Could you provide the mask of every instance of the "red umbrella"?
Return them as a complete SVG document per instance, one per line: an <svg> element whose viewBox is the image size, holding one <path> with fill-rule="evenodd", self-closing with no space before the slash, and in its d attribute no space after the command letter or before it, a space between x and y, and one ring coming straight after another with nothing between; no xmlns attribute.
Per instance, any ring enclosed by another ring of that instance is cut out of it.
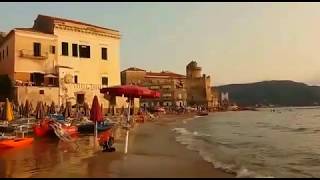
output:
<svg viewBox="0 0 320 180"><path fill-rule="evenodd" d="M94 130L95 138L95 142L97 139L97 122L99 122L103 121L103 116L102 114L100 105L98 101L98 97L96 96L94 96L94 97L91 108L90 113L90 120L94 122L95 122L95 132Z"/></svg>
<svg viewBox="0 0 320 180"><path fill-rule="evenodd" d="M108 94L114 96L120 96L124 95L125 97L136 98L140 98L151 97L153 92L153 91L145 87L138 86L132 85L123 85L121 86L115 86L106 88L102 88L100 91L100 93Z"/></svg>
<svg viewBox="0 0 320 180"><path fill-rule="evenodd" d="M149 90L152 91L148 94L143 97L147 99L152 98L150 99L155 98L160 98L160 92L156 91Z"/></svg>
<svg viewBox="0 0 320 180"><path fill-rule="evenodd" d="M99 97L95 96L94 97L91 108L90 113L90 120L92 120L94 122L102 122L103 120L103 116L101 110L100 104L99 103L98 98Z"/></svg>

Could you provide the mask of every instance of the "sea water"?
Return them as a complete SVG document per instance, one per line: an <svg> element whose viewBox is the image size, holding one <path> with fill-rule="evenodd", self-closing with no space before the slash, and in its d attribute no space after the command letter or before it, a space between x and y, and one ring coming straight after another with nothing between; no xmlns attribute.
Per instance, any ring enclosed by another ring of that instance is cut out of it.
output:
<svg viewBox="0 0 320 180"><path fill-rule="evenodd" d="M221 112L213 113L208 116L198 117L190 121L186 121L178 125L174 129L177 141L185 145L188 149L199 152L203 159L211 163L215 167L231 173L235 173L239 177L320 177L320 107L300 108L287 107L289 108L278 108L273 111L270 109L260 109L256 111Z"/></svg>

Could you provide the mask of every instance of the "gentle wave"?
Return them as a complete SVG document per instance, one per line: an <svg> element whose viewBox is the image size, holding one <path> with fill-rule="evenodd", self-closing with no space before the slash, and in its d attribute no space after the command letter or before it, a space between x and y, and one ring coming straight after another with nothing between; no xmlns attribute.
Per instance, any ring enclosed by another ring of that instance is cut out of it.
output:
<svg viewBox="0 0 320 180"><path fill-rule="evenodd" d="M238 178L265 178L268 176L262 176L254 172L249 170L244 167L238 166L235 164L230 164L219 161L217 161L212 153L206 150L206 149L210 148L210 144L205 140L196 137L209 137L210 135L197 132L198 131L191 132L184 128L174 128L173 131L179 134L176 138L176 141L182 144L187 145L188 150L198 151L200 155L204 160L213 164L214 168L220 169L228 173L236 174L237 179ZM227 145L228 145L228 143L216 142L216 144ZM273 177L268 177L271 178Z"/></svg>

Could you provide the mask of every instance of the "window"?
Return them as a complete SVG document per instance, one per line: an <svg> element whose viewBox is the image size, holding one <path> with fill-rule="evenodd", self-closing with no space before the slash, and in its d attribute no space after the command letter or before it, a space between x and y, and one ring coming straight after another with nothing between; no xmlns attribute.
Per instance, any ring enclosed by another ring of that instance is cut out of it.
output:
<svg viewBox="0 0 320 180"><path fill-rule="evenodd" d="M78 81L78 76L76 74L74 77L74 83L76 83L77 85Z"/></svg>
<svg viewBox="0 0 320 180"><path fill-rule="evenodd" d="M107 48L102 48L101 51L102 49L101 53L102 51L102 58L103 60L107 60L108 59L107 56Z"/></svg>
<svg viewBox="0 0 320 180"><path fill-rule="evenodd" d="M72 54L74 57L78 57L78 45L76 44L72 44Z"/></svg>
<svg viewBox="0 0 320 180"><path fill-rule="evenodd" d="M104 85L108 86L108 78L106 77L102 77L102 85Z"/></svg>
<svg viewBox="0 0 320 180"><path fill-rule="evenodd" d="M7 57L8 55L8 47L7 45L6 49Z"/></svg>
<svg viewBox="0 0 320 180"><path fill-rule="evenodd" d="M4 61L4 56L5 54L3 49L2 53L2 57Z"/></svg>
<svg viewBox="0 0 320 180"><path fill-rule="evenodd" d="M83 45L79 45L79 54L81 58L90 58L90 46Z"/></svg>
<svg viewBox="0 0 320 180"><path fill-rule="evenodd" d="M42 86L44 82L44 74L40 73L32 73L31 72L30 77L31 82L33 82L35 86Z"/></svg>
<svg viewBox="0 0 320 180"><path fill-rule="evenodd" d="M40 94L44 94L44 90L40 90L39 92Z"/></svg>
<svg viewBox="0 0 320 180"><path fill-rule="evenodd" d="M68 56L68 43L66 42L62 42L62 55L67 56Z"/></svg>
<svg viewBox="0 0 320 180"><path fill-rule="evenodd" d="M50 85L54 85L54 78L49 78L49 83Z"/></svg>
<svg viewBox="0 0 320 180"><path fill-rule="evenodd" d="M0 51L0 62L2 59L2 53Z"/></svg>
<svg viewBox="0 0 320 180"><path fill-rule="evenodd" d="M33 43L33 55L36 56L40 56L41 54L41 44L39 43Z"/></svg>
<svg viewBox="0 0 320 180"><path fill-rule="evenodd" d="M55 46L51 46L50 49L51 53L54 54L55 54Z"/></svg>

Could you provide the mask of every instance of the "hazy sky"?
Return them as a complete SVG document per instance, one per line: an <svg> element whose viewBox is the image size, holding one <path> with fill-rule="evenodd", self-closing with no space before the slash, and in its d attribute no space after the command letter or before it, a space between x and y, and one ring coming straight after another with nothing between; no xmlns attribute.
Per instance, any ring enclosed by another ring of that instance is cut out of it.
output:
<svg viewBox="0 0 320 180"><path fill-rule="evenodd" d="M82 21L119 30L122 34L121 47L121 70L131 66L139 67L145 69L155 71L167 70L185 74L185 65L192 60L196 60L206 74L211 75L214 85L251 82L263 80L292 80L315 84L320 84L320 3L314 3L191 3L83 3L19 3L0 3L0 31L8 31L15 27L31 27L35 18L39 14L50 15Z"/></svg>

